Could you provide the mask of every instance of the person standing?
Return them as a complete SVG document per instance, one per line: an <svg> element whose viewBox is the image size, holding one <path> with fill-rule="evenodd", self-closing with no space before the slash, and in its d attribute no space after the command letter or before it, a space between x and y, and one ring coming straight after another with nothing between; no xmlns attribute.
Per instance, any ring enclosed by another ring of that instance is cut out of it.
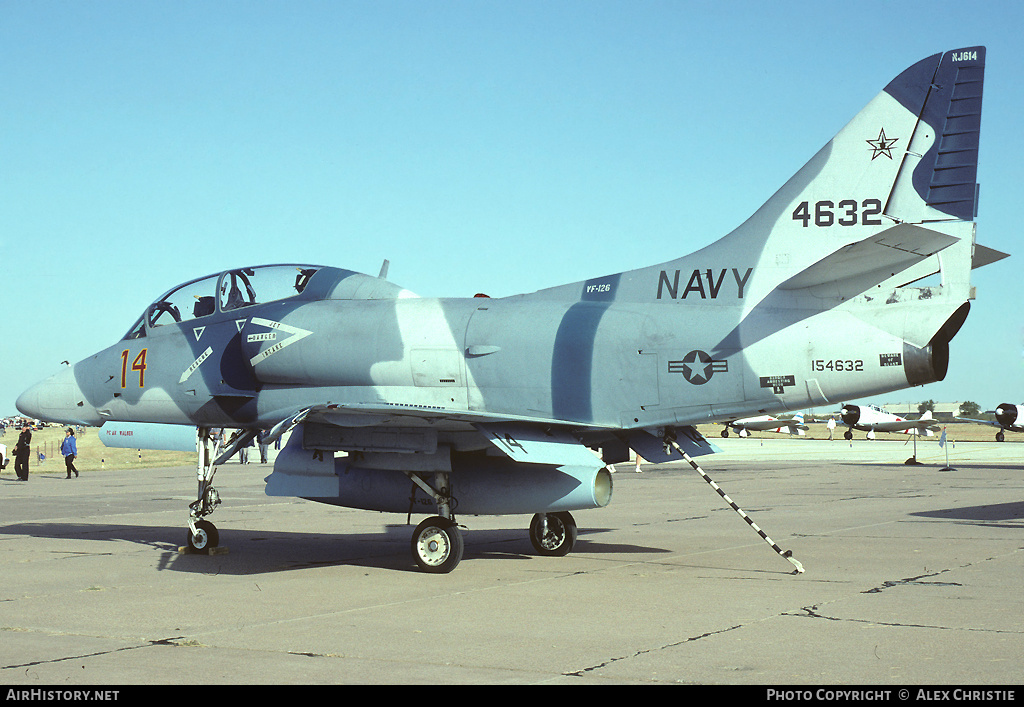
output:
<svg viewBox="0 0 1024 707"><path fill-rule="evenodd" d="M15 448L15 470L19 481L27 481L29 472L29 458L31 450L31 429L29 425L25 424L19 437L18 442Z"/></svg>
<svg viewBox="0 0 1024 707"><path fill-rule="evenodd" d="M77 444L73 429L69 427L66 430L66 435L61 445L61 452L65 459L67 474L67 479L70 479L73 471L76 478L80 475L73 463L77 455Z"/></svg>
<svg viewBox="0 0 1024 707"><path fill-rule="evenodd" d="M266 464L268 460L268 454L269 444L265 441L269 433L265 430L260 429L257 434L257 441L260 453L260 463Z"/></svg>

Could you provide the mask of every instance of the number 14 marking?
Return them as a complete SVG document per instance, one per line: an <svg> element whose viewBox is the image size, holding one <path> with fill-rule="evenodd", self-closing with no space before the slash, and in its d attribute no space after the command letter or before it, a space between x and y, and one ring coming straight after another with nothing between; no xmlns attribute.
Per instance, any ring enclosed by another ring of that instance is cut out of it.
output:
<svg viewBox="0 0 1024 707"><path fill-rule="evenodd" d="M130 368L131 372L137 372L139 376L139 387L143 389L145 378L147 349L143 348L132 362ZM128 361L130 354L130 350L123 350L120 356L121 360L121 389L127 388Z"/></svg>

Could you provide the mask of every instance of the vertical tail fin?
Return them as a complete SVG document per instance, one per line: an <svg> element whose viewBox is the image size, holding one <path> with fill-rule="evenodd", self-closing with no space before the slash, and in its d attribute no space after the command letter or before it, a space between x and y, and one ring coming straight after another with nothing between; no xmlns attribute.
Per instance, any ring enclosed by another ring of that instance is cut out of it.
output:
<svg viewBox="0 0 1024 707"><path fill-rule="evenodd" d="M760 255L760 265L747 288L749 301L755 302L781 283L842 248L875 237L878 245L867 262L880 271L898 272L937 252L935 233L905 229L892 237L881 234L901 224L926 224L957 239L973 235L973 230L943 224L971 222L977 209L978 191L976 179L985 54L984 46L936 54L913 65L897 76L800 170L741 226L707 249L704 253L744 251Z"/></svg>

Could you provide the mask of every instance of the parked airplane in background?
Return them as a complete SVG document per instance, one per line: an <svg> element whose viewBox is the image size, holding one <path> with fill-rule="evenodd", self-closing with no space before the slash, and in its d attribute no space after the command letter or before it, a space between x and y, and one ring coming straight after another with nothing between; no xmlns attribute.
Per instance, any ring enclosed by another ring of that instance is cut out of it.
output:
<svg viewBox="0 0 1024 707"><path fill-rule="evenodd" d="M740 419L724 423L725 427L720 434L724 438L728 438L730 429L735 430L740 437L748 437L751 431L764 431L804 436L808 428L804 423L803 414L798 414L788 419L779 419L769 415L765 415Z"/></svg>
<svg viewBox="0 0 1024 707"><path fill-rule="evenodd" d="M218 533L206 518L221 500L212 483L216 466L263 429L272 440L293 431L267 479L266 493L379 511L430 515L412 532L412 558L427 572L450 572L463 556L463 541L455 514L533 514L530 539L541 554L564 555L577 538L571 510L602 507L613 497L607 464L626 461L631 449L651 463L712 452L693 425L828 404L944 379L950 343L969 312L971 269L1006 256L975 243L976 179L985 47L974 47L930 56L901 73L752 216L726 236L692 254L651 266L501 299L417 297L382 278L320 265L277 265L227 270L176 286L150 305L117 343L35 385L17 399L20 411L47 420L96 425L112 420L196 426L199 454L197 499L190 507L188 541L197 549L216 544ZM212 431L220 427L240 429L222 448ZM913 288L910 283L940 272L942 285Z"/></svg>
<svg viewBox="0 0 1024 707"><path fill-rule="evenodd" d="M850 405L844 405L841 411L841 421L850 428L844 433L844 439L851 440L853 436L852 429L867 431L867 439L875 439L875 432L887 432L911 434L922 434L926 436L933 436L934 431L940 428L934 421L931 412L927 410L918 420L908 420L873 405L864 406Z"/></svg>
<svg viewBox="0 0 1024 707"><path fill-rule="evenodd" d="M1002 403L995 410L995 421L983 420L974 420L966 418L957 418L966 421L1000 427L1000 429L995 436L996 441L1001 442L1005 441L1005 431L1024 432L1024 405L1020 405L1009 403Z"/></svg>

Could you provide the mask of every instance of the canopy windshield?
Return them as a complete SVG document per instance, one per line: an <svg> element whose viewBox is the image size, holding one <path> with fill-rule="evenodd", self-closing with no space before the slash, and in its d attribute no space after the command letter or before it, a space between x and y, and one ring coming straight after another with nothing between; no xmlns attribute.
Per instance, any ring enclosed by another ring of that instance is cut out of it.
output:
<svg viewBox="0 0 1024 707"><path fill-rule="evenodd" d="M185 283L169 292L152 304L129 331L125 339L145 337L147 329L167 324L180 323L208 316L294 296L302 292L312 276L319 270L319 266L303 265L272 265L232 270Z"/></svg>

